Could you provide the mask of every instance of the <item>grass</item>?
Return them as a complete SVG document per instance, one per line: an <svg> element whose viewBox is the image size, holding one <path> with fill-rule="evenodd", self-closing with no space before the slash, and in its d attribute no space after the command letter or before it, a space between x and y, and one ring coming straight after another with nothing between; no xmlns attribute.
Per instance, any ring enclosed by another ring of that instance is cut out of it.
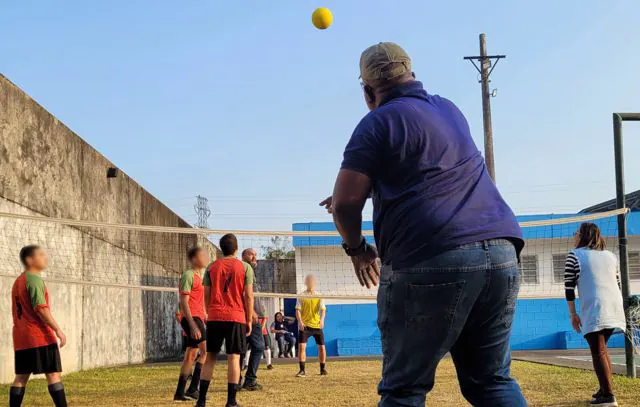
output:
<svg viewBox="0 0 640 407"><path fill-rule="evenodd" d="M306 378L294 378L298 364L278 364L269 372L261 366L258 379L264 386L263 392L239 392L238 401L245 407L293 406L329 407L348 406L375 406L378 399L376 391L381 365L380 361L330 361L328 367L330 375L323 378L317 374L318 366L313 362L308 362ZM171 401L175 388L178 370L178 364L156 364L143 366L98 369L65 375L64 382L70 406L175 406ZM513 362L513 373L520 383L530 406L585 406L597 385L593 372L524 362ZM455 370L450 359L445 359L439 366L435 387L428 399L429 406L462 406L467 405L458 388ZM640 406L640 382L616 375L614 382L617 397L621 406ZM209 392L209 406L224 406L226 394L226 371L222 365L217 365L214 374L214 383ZM44 380L34 380L28 387L23 406L51 406ZM8 405L8 386L0 386L0 405Z"/></svg>

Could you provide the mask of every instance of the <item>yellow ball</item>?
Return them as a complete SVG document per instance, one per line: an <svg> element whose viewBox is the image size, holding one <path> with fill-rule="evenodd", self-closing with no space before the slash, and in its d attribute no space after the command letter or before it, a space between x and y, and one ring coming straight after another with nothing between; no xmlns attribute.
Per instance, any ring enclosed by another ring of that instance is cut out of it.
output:
<svg viewBox="0 0 640 407"><path fill-rule="evenodd" d="M331 11L327 8L322 7L315 10L312 15L312 21L314 26L318 29L324 30L331 26L333 20L333 16Z"/></svg>

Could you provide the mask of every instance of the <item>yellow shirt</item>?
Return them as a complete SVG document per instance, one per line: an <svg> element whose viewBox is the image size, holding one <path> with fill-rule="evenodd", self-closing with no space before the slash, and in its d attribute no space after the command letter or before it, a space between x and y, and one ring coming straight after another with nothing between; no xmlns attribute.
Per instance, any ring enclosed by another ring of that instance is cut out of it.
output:
<svg viewBox="0 0 640 407"><path fill-rule="evenodd" d="M317 298L297 298L296 309L300 311L302 321L305 326L310 328L319 329L321 328L320 311L326 312L326 307L323 299ZM311 297L317 295L317 293L305 291L300 295Z"/></svg>

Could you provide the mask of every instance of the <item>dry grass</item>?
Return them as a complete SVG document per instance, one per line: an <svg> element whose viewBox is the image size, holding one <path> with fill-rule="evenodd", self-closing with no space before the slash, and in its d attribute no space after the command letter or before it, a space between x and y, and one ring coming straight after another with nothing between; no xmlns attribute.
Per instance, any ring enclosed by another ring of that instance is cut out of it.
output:
<svg viewBox="0 0 640 407"><path fill-rule="evenodd" d="M380 370L380 361L335 361L328 364L330 375L323 378L317 374L317 363L308 363L308 377L302 379L293 377L298 369L296 364L278 364L273 371L260 370L259 375L265 390L258 392L240 392L237 398L243 407L298 406L332 407L345 406L374 406L377 400L376 387ZM166 406L175 405L171 400L175 385L178 367L175 363L121 368L99 369L66 375L64 381L71 406ZM593 372L514 361L513 370L514 376L518 379L531 406L585 406L597 383ZM439 367L436 385L428 400L429 406L467 406L458 389L455 371L450 360L444 360ZM640 382L622 377L615 377L615 391L621 406L640 406ZM44 381L38 379L29 385L23 406L51 406ZM224 367L220 364L216 369L213 386L209 396L209 406L224 406L226 388ZM7 405L8 386L0 386L0 405Z"/></svg>

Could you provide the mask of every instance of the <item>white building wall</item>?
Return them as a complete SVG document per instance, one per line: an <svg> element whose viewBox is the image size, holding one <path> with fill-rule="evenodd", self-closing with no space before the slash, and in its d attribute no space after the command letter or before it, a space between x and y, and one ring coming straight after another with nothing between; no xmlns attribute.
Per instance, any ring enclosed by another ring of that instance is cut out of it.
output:
<svg viewBox="0 0 640 407"><path fill-rule="evenodd" d="M351 261L339 246L296 247L296 276L297 292L304 291L304 275L313 274L318 277L318 291L324 295L364 296L372 296L376 295L376 290L361 287L354 273ZM541 298L564 297L564 285L562 281L554 282L553 261L553 254L559 254L566 255L573 247L573 239L569 238L560 239L542 239L528 240L522 256L537 256L538 281L534 284L521 281L520 298ZM640 252L640 236L631 236L629 240L628 252ZM631 293L640 294L640 279L631 280ZM607 239L608 248L617 254L617 239ZM327 303L346 303L369 302L373 301L344 300L327 300Z"/></svg>

